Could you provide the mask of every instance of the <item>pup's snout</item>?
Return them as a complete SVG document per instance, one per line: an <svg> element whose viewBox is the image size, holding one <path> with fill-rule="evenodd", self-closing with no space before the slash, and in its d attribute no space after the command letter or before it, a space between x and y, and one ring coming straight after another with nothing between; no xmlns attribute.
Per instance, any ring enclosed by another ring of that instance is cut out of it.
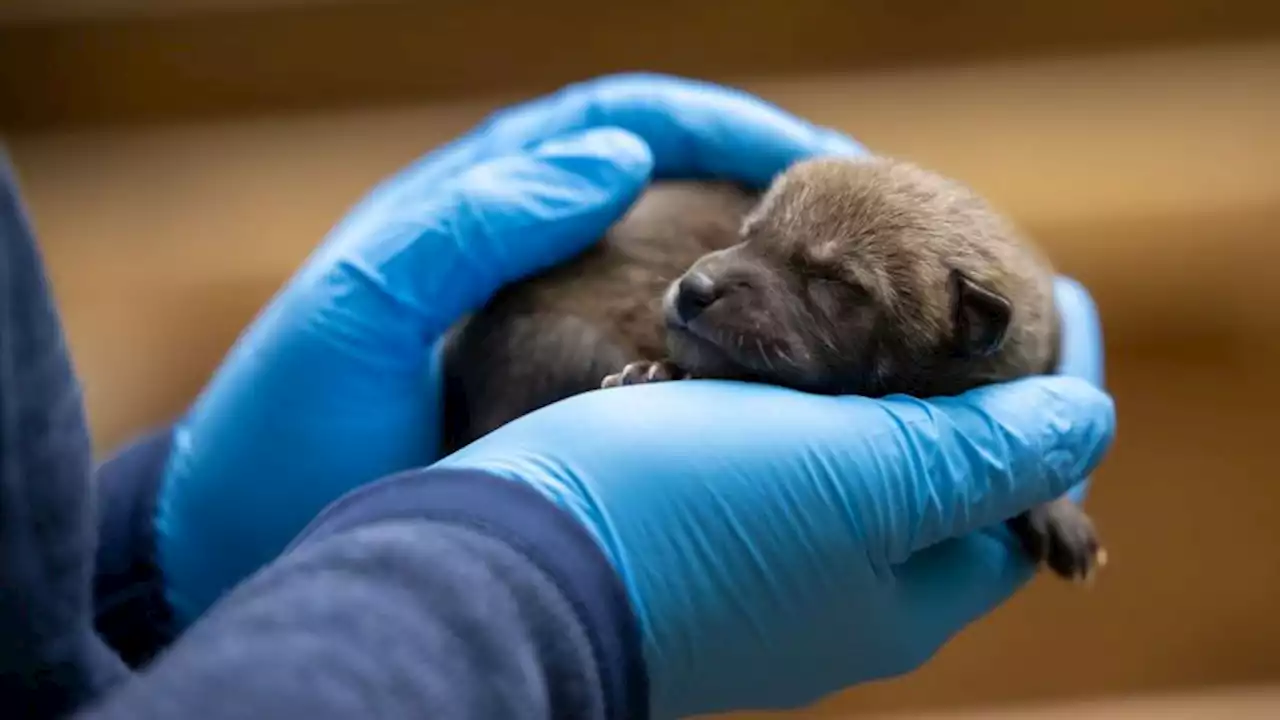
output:
<svg viewBox="0 0 1280 720"><path fill-rule="evenodd" d="M685 274L678 283L675 300L676 313L681 321L688 322L694 319L715 302L719 297L719 292L717 284L707 273L695 270Z"/></svg>

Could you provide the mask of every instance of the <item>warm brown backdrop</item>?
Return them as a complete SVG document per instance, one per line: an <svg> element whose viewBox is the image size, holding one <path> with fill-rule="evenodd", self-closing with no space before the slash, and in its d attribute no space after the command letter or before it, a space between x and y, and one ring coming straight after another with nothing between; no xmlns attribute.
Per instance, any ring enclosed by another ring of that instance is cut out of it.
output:
<svg viewBox="0 0 1280 720"><path fill-rule="evenodd" d="M1111 548L1112 563L1093 592L1082 593L1046 579L962 636L929 665L909 678L860 688L820 705L812 714L931 709L1243 684L1280 683L1279 493L1273 448L1280 384L1273 369L1280 358L1280 281L1275 280L1280 254L1280 41L1238 39L1228 45L1002 58L997 46L984 61L895 66L890 51L873 71L846 57L778 76L749 66L740 83L812 119L847 130L878 150L904 155L969 181L1024 224L1068 272L1087 283L1101 306L1108 342L1109 380L1119 405L1119 439L1089 501ZM399 91L419 95L412 104L339 107L309 98L310 113L269 114L271 108L297 110L296 98L200 109L193 93L166 85L167 69L149 74L151 86L125 92L119 107L56 71L20 86L30 104L0 111L50 263L81 372L100 451L107 451L147 425L163 421L189 402L238 331L324 232L371 183L418 153L462 131L510 94L479 70L477 97L456 97L462 88L424 88L398 74ZM104 83L122 82L120 56L102 55ZM107 32L92 24L40 32ZM0 80L14 78L10 45ZM187 123L157 123L166 113Z"/></svg>
<svg viewBox="0 0 1280 720"><path fill-rule="evenodd" d="M541 0L396 2L385 0L0 0L0 125L30 127L91 122L151 121L285 109L360 107L370 104L473 96L478 90L522 93L544 91L587 75L626 69L690 73L713 79L770 73L799 73L926 65L1054 53L1072 53L1273 37L1280 28L1280 5L1250 0L1074 0L1068 4L997 0L959 3L948 0L851 1L847 0L645 0Z"/></svg>

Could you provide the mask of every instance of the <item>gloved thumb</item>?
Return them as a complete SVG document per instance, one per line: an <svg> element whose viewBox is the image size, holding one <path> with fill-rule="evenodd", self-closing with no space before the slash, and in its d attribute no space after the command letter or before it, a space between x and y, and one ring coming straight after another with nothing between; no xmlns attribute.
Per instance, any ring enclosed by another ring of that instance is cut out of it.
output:
<svg viewBox="0 0 1280 720"><path fill-rule="evenodd" d="M607 126L563 135L519 152L487 160L422 191L422 196L402 199L379 217L380 232L360 249L362 273L415 314L419 331L430 339L437 336L461 316L478 308L500 287L566 260L593 244L630 207L648 181L655 161L649 148L636 134Z"/></svg>
<svg viewBox="0 0 1280 720"><path fill-rule="evenodd" d="M1043 376L980 388L953 398L938 398L926 402L905 398L888 399L889 407L897 405L917 476L926 479L902 494L906 515L914 520L906 532L889 533L885 540L893 545L886 549L890 563L901 563L914 554L947 539L958 538L998 524L1038 504L1060 497L1087 477L1107 452L1114 437L1114 406L1111 397L1086 380L1062 376Z"/></svg>

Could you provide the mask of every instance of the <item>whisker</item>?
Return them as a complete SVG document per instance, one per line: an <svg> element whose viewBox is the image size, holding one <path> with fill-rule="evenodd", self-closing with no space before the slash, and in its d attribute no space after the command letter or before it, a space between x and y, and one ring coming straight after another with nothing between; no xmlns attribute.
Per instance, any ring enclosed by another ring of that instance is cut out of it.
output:
<svg viewBox="0 0 1280 720"><path fill-rule="evenodd" d="M774 347L779 360L785 362L790 365L794 365L798 364L785 345L780 344Z"/></svg>
<svg viewBox="0 0 1280 720"><path fill-rule="evenodd" d="M767 352L761 340L757 338L756 341L756 345L761 358L770 372L776 372L774 365L769 352Z"/></svg>

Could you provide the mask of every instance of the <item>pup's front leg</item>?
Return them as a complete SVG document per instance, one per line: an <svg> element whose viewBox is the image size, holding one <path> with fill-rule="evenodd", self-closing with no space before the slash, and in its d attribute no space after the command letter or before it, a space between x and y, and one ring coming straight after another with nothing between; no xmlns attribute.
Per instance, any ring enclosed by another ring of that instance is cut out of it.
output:
<svg viewBox="0 0 1280 720"><path fill-rule="evenodd" d="M606 376L601 384L602 388L676 380L686 379L690 376L669 360L659 361L641 361L629 363L620 372Z"/></svg>

